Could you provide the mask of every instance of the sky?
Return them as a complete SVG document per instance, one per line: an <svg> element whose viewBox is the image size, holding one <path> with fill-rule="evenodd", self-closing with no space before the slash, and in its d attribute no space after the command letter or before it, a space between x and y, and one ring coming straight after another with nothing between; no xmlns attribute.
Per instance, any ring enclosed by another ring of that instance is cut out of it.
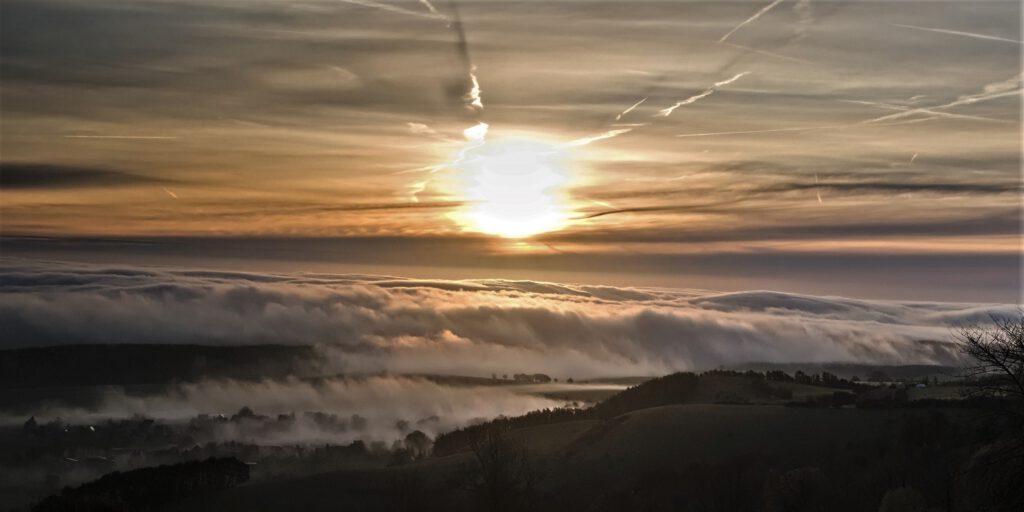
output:
<svg viewBox="0 0 1024 512"><path fill-rule="evenodd" d="M706 290L700 296L755 290L874 299L1011 304L1021 299L1021 8L1019 2L855 2L790 0L755 2L558 2L234 1L5 0L0 25L0 246L8 268L57 259L124 268L153 265L284 274L382 274L442 280L495 279Z"/></svg>

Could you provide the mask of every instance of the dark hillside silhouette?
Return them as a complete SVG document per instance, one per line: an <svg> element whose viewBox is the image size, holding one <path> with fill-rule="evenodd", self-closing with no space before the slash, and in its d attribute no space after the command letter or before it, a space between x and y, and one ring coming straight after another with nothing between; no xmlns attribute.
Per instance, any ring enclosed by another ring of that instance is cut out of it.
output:
<svg viewBox="0 0 1024 512"><path fill-rule="evenodd" d="M72 510L83 512L114 512L152 509L187 497L212 493L244 483L249 480L249 467L235 458L212 458L202 461L194 461L171 465L140 469L122 473L116 472L106 475L99 479L74 488L67 488L60 494L49 497L33 508L33 512L55 512Z"/></svg>

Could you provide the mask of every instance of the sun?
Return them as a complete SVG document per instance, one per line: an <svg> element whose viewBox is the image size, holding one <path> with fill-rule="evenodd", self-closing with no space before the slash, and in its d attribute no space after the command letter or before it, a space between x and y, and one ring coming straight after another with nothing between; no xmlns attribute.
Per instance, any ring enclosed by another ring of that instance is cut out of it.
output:
<svg viewBox="0 0 1024 512"><path fill-rule="evenodd" d="M568 223L570 209L564 192L570 176L567 153L563 146L525 138L496 139L485 141L481 138L462 151L452 165L457 173L464 206L451 217L468 230L509 238L521 238L561 229Z"/></svg>

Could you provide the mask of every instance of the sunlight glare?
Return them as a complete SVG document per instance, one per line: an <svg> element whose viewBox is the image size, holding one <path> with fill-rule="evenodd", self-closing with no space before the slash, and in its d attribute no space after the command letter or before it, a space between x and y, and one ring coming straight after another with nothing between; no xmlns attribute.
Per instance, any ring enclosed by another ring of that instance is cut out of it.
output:
<svg viewBox="0 0 1024 512"><path fill-rule="evenodd" d="M475 144L464 150L454 166L460 175L466 205L452 216L466 229L509 238L521 238L563 228L567 222L569 214L563 191L569 177L566 152L562 147L529 139L508 139L483 142L480 137Z"/></svg>

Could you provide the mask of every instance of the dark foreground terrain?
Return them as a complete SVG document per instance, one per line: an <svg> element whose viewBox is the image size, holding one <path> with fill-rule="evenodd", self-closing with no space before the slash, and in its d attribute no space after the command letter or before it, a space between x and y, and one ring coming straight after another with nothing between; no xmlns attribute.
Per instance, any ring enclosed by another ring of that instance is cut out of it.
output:
<svg viewBox="0 0 1024 512"><path fill-rule="evenodd" d="M986 414L987 403L906 401L894 392L891 399L862 400L861 407L824 405L688 404L659 405L620 412L622 393L590 410L568 414L551 422L533 419L534 426L516 427L516 421L476 427L463 446L456 448L442 435L433 457L383 469L337 471L295 479L245 485L213 496L179 502L178 510L338 510L555 510L832 511L1019 510L1019 476L1001 455L1020 448L1004 435L1008 426ZM702 380L688 375L675 375L646 385L676 387L672 380ZM680 395L677 387L663 396ZM601 407L615 405L606 415ZM736 380L756 378L737 375Z"/></svg>
<svg viewBox="0 0 1024 512"><path fill-rule="evenodd" d="M432 440L417 430L390 446L355 443L345 446L259 446L242 443L212 444L174 450L174 460L206 460L206 465L179 462L162 468L114 473L90 484L72 486L35 505L35 510L382 510L511 510L870 511L962 511L1021 510L1021 426L1002 412L1011 404L999 399L964 397L976 383L938 378L946 373L925 367L913 381L871 382L843 378L831 373L728 371L673 375L644 382L587 407L569 407L498 419L446 432ZM288 418L268 418L246 411L221 421L272 425ZM169 437L155 443L191 442L173 437L183 432L151 422L147 428ZM47 434L48 425L26 425L13 441Z"/></svg>

